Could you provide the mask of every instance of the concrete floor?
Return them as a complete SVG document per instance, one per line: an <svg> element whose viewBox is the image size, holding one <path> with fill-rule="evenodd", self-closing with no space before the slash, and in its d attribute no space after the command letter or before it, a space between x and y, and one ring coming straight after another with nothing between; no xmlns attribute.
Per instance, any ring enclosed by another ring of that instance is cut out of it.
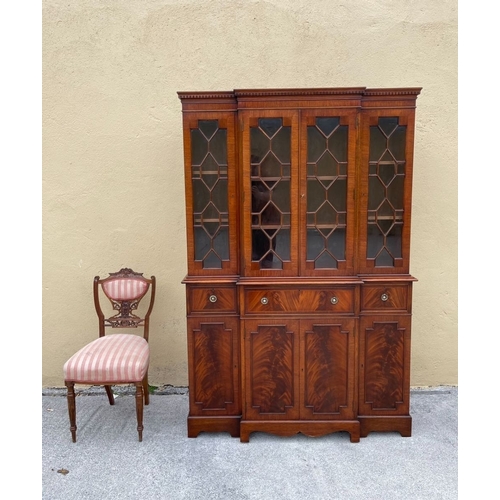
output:
<svg viewBox="0 0 500 500"><path fill-rule="evenodd" d="M411 393L411 412L413 419L413 436L405 439L397 433L372 433L358 443L350 443L349 435L343 432L315 438L299 435L284 438L262 433L252 433L249 443L243 443L225 433L202 433L196 438L186 438L186 419L188 412L188 396L185 389L179 388L153 394L149 406L145 407L143 443L138 443L136 428L135 401L127 390L118 396L114 407L109 406L105 393L99 389L84 392L77 397L77 444L71 441L65 394L63 390L42 390L42 498L46 500L104 500L108 499L167 500L351 500L442 500L458 498L458 387L436 387L423 389L413 389Z"/></svg>

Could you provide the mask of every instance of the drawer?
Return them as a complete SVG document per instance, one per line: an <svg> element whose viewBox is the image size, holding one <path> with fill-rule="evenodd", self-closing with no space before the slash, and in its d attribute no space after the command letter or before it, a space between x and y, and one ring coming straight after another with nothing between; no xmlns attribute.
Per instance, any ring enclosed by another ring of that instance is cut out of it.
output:
<svg viewBox="0 0 500 500"><path fill-rule="evenodd" d="M246 314L289 313L354 313L355 299L354 287L350 287L338 288L333 288L249 288L244 291L245 308Z"/></svg>
<svg viewBox="0 0 500 500"><path fill-rule="evenodd" d="M365 311L375 311L402 310L407 311L408 307L409 285L403 285L369 284L361 286L361 309Z"/></svg>
<svg viewBox="0 0 500 500"><path fill-rule="evenodd" d="M188 313L199 312L208 312L212 311L217 312L236 312L237 306L236 286L217 286L213 287L207 286L187 286L188 306Z"/></svg>

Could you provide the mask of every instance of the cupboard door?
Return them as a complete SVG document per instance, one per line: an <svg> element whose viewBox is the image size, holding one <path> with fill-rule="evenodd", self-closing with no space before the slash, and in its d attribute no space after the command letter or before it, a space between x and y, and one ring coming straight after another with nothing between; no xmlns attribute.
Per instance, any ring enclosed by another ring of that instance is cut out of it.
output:
<svg viewBox="0 0 500 500"><path fill-rule="evenodd" d="M360 260L360 273L409 273L411 198L414 129L414 110L401 110L397 111L380 110L362 114L361 143L360 210L359 256Z"/></svg>
<svg viewBox="0 0 500 500"><path fill-rule="evenodd" d="M184 116L184 138L186 205L187 225L188 271L189 275L205 275L238 274L237 243L237 225L238 213L236 189L235 113L206 112Z"/></svg>
<svg viewBox="0 0 500 500"><path fill-rule="evenodd" d="M300 179L300 229L301 267L300 274L308 276L349 275L354 273L354 254L355 226L354 199L356 147L356 111L337 110L301 110Z"/></svg>
<svg viewBox="0 0 500 500"><path fill-rule="evenodd" d="M294 111L253 110L241 112L242 140L243 144L241 154L243 195L243 238L242 247L244 266L242 274L249 276L275 275L284 276L298 275L298 204L297 200L298 172L298 112Z"/></svg>
<svg viewBox="0 0 500 500"><path fill-rule="evenodd" d="M245 396L244 419L249 420L268 420L277 419L290 420L299 418L299 346L298 333L299 321L253 320L245 320L245 353L244 357L245 387Z"/></svg>
<svg viewBox="0 0 500 500"><path fill-rule="evenodd" d="M190 416L208 416L237 415L241 414L239 383L239 340L238 319L234 317L214 317L201 318L188 318L189 383Z"/></svg>
<svg viewBox="0 0 500 500"><path fill-rule="evenodd" d="M355 418L355 339L354 335L355 319L336 319L331 318L327 320L301 320L301 369L302 389L301 417L307 419L338 419L347 420Z"/></svg>
<svg viewBox="0 0 500 500"><path fill-rule="evenodd" d="M359 415L377 415L381 416L406 415L409 411L410 367L410 331L411 317L408 315L374 316L362 317L360 330L359 411Z"/></svg>

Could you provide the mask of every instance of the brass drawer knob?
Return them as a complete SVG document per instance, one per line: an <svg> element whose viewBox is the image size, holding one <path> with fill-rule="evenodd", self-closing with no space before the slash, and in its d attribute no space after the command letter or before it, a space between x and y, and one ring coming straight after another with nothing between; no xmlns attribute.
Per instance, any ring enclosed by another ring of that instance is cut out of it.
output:
<svg viewBox="0 0 500 500"><path fill-rule="evenodd" d="M335 296L332 296L330 300L331 304L336 305L338 303L339 299Z"/></svg>
<svg viewBox="0 0 500 500"><path fill-rule="evenodd" d="M387 301L389 297L387 293L383 293L380 298L382 298L380 299L384 302Z"/></svg>
<svg viewBox="0 0 500 500"><path fill-rule="evenodd" d="M267 297L263 297L261 298L261 302L263 305L267 305L268 303L268 299Z"/></svg>
<svg viewBox="0 0 500 500"><path fill-rule="evenodd" d="M217 296L214 294L213 294L209 296L209 300L211 303L215 303L217 300Z"/></svg>

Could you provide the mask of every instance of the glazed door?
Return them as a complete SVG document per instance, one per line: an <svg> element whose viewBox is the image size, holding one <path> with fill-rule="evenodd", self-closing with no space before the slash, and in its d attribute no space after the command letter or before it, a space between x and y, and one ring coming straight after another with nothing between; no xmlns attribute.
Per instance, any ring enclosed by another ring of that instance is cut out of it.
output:
<svg viewBox="0 0 500 500"><path fill-rule="evenodd" d="M245 320L244 359L245 400L244 413L244 420L295 420L299 418L300 411L299 378L299 322L295 320Z"/></svg>
<svg viewBox="0 0 500 500"><path fill-rule="evenodd" d="M243 206L242 220L243 228L243 243L242 247L244 267L241 275L250 276L292 276L298 274L298 203L297 199L298 179L298 112L283 110L251 110L241 112L242 144L241 158L242 168Z"/></svg>
<svg viewBox="0 0 500 500"><path fill-rule="evenodd" d="M187 232L188 262L188 275L218 275L237 274L238 270L237 245L238 245L237 224L238 220L235 135L235 114L228 112L201 112L194 115L184 115L184 143Z"/></svg>
<svg viewBox="0 0 500 500"><path fill-rule="evenodd" d="M321 420L336 419L349 420L355 418L355 330L355 319L349 319L330 318L327 320L301 320L301 378L302 384L301 419Z"/></svg>
<svg viewBox="0 0 500 500"><path fill-rule="evenodd" d="M356 111L336 110L321 110L301 110L300 147L300 268L300 275L312 276L352 275L354 271L355 220L354 207L354 197L356 157Z"/></svg>
<svg viewBox="0 0 500 500"><path fill-rule="evenodd" d="M388 274L393 273L404 274L409 272L411 200L414 128L414 109L396 111L380 110L367 112L361 115L361 144L360 175L359 265L361 274Z"/></svg>

